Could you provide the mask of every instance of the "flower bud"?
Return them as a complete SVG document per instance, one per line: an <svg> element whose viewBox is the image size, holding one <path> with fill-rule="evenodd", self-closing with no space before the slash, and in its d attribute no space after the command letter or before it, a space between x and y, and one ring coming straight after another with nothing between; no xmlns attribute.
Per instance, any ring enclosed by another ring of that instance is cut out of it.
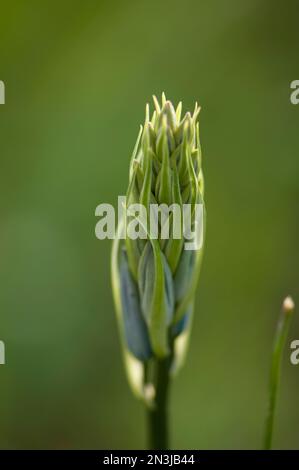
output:
<svg viewBox="0 0 299 470"><path fill-rule="evenodd" d="M176 359L176 342L190 329L195 292L202 258L203 246L193 250L185 250L186 235L183 230L183 204L190 204L190 226L195 233L199 230L204 231L204 217L199 227L195 219L195 209L197 204L203 204L203 174L201 164L201 152L197 119L200 109L196 103L192 116L188 111L181 120L182 106L180 102L176 110L163 93L161 106L154 96L155 111L150 118L148 105L144 127L140 130L130 163L129 182L127 194L125 218L122 222L126 229L132 224L140 224L144 237L138 239L130 237L127 230L125 240L117 239L114 243L112 262L112 277L115 301L118 312L125 352L143 364L151 357L162 358L170 354ZM151 227L153 203L159 207L154 219L157 224L156 234ZM145 216L129 209L131 204L141 204L145 209ZM169 229L169 237L164 237L165 228ZM176 230L180 229L181 236L175 236Z"/></svg>

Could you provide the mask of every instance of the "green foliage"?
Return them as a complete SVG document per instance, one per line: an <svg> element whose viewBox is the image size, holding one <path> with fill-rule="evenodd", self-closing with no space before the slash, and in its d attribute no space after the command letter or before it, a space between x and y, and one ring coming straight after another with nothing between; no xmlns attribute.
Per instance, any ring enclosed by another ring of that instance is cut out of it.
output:
<svg viewBox="0 0 299 470"><path fill-rule="evenodd" d="M162 93L162 106L154 96L155 109L151 117L147 104L145 123L137 138L130 164L130 177L127 195L127 206L123 222L125 231L132 220L137 220L145 230L145 240L132 239L126 231L125 241L116 240L112 258L112 282L115 287L115 278L119 278L118 287L113 289L116 304L120 309L118 317L122 324L123 343L128 352L145 363L150 357L163 358L176 350L176 342L184 335L189 335L188 330L191 326L191 318L194 293L199 273L203 247L195 251L184 250L183 215L183 203L190 204L190 224L195 229L195 205L203 202L203 174L201 164L201 154L197 119L200 109L196 103L192 116L189 112L181 119L182 103L175 109ZM177 220L172 211L167 212L166 219L159 219L159 212L155 213L158 220L158 232L156 237L151 233L150 206L154 202L162 211L176 204L181 211L181 217ZM148 225L143 222L139 214L129 212L129 205L137 203L141 204L146 208ZM173 355L174 364L179 362L185 352L187 340L184 347ZM169 225L169 238L164 240L163 231L167 221ZM176 223L181 231L180 238L174 236ZM140 333L145 320L148 334ZM135 325L132 321L133 315L136 320ZM119 301L120 292L124 293ZM135 293L130 296L128 290ZM149 354L148 340L151 346ZM131 288L135 281L135 288Z"/></svg>

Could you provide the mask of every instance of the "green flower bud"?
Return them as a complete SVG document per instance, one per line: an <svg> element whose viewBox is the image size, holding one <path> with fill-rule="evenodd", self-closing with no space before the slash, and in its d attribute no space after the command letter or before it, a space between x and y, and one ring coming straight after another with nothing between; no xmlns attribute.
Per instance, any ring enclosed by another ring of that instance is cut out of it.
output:
<svg viewBox="0 0 299 470"><path fill-rule="evenodd" d="M204 231L204 218L199 227L195 219L196 205L203 204L203 174L201 164L201 151L199 139L199 127L197 121L200 109L196 104L193 114L188 112L181 120L182 103L175 110L171 102L162 94L162 106L154 96L155 110L151 117L147 104L145 124L140 130L130 163L129 182L127 194L125 215L122 224L126 233L125 239L117 238L114 243L112 259L112 283L127 365L132 369L133 364L134 373L151 357L163 358L171 353L174 360L173 367L180 363L185 350L192 320L194 298L203 251L203 244L198 250L185 250L186 235L184 231L183 204L190 204L189 222L195 237L199 230ZM127 230L132 223L139 224L144 236L135 240L130 237ZM131 204L141 204L146 210L145 217L129 209ZM156 237L152 230L151 223L154 218L158 226ZM152 204L158 205L158 213L152 213ZM180 209L181 217L177 218L174 213L176 208ZM168 226L170 237L162 235ZM179 227L181 237L173 235ZM167 215L164 208L168 208Z"/></svg>

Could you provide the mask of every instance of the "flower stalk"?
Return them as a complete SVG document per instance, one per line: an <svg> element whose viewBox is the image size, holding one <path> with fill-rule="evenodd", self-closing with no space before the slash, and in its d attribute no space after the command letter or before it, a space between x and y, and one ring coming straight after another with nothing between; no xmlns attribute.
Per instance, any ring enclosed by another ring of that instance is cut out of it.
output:
<svg viewBox="0 0 299 470"><path fill-rule="evenodd" d="M290 323L295 309L295 305L291 297L286 297L283 303L281 315L277 327L272 355L272 361L270 373L269 388L269 399L268 412L266 422L264 440L264 450L270 450L272 446L275 413L277 404L278 391L281 373L281 364L283 352L287 337Z"/></svg>
<svg viewBox="0 0 299 470"><path fill-rule="evenodd" d="M168 404L169 400L170 378L169 373L170 361L168 357L164 359L157 359L155 366L156 370L155 391L155 400L147 407L148 421L148 446L150 450L163 449L169 449L169 435Z"/></svg>
<svg viewBox="0 0 299 470"><path fill-rule="evenodd" d="M168 436L167 413L170 379L183 363L188 343L192 321L195 292L198 280L203 252L205 225L204 189L198 119L200 109L196 103L193 114L188 112L181 118L182 107L181 102L176 109L163 93L161 103L154 97L155 110L151 116L147 105L144 125L140 130L130 162L128 187L124 212L112 250L112 286L128 379L134 393L143 400L148 409L150 448L164 449L169 447Z"/></svg>

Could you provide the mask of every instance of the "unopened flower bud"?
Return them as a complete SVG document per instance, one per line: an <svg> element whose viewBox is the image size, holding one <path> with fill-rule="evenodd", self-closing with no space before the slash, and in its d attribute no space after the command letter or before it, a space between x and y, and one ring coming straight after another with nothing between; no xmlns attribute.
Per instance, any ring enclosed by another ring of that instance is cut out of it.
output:
<svg viewBox="0 0 299 470"><path fill-rule="evenodd" d="M131 356L144 363L151 357L163 358L172 352L175 360L175 343L190 327L196 287L202 258L203 246L193 250L185 250L186 234L183 230L184 203L190 205L189 217L190 229L196 238L198 230L204 231L204 217L199 225L195 219L197 205L203 205L203 174L201 164L201 153L197 120L200 108L196 105L193 114L188 112L181 120L182 103L175 109L163 93L162 106L154 96L155 110L151 117L147 105L145 124L138 137L130 164L129 181L126 203L128 208L130 204L141 204L145 209L145 216L127 210L122 224L127 228L137 223L141 225L145 237L131 238L127 231L125 240L117 239L114 243L112 265L112 279L114 287L114 297L124 339L124 347ZM156 234L148 224L153 218L157 223ZM153 203L158 207L157 213L151 213ZM169 237L163 236L168 227ZM180 236L174 236L179 229Z"/></svg>

